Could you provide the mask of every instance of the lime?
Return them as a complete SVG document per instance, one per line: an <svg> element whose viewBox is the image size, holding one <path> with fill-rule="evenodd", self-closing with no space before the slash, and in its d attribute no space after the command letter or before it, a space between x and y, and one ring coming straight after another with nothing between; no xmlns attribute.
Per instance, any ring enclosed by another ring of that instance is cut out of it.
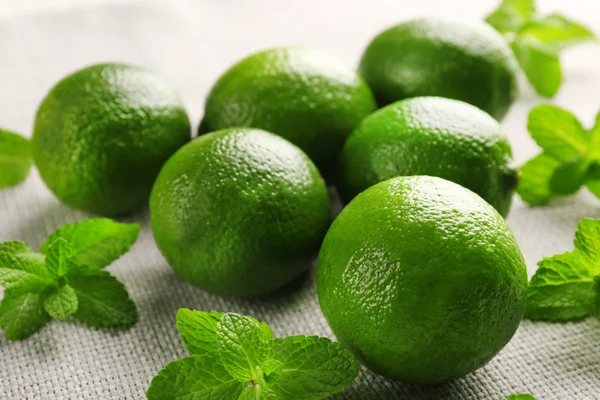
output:
<svg viewBox="0 0 600 400"><path fill-rule="evenodd" d="M428 18L422 18L409 21L388 29L374 38L365 51L361 60L359 70L373 91L380 107L402 99L420 96L437 96L451 98L468 102L487 112L497 119L502 119L517 96L517 78L518 64L506 40L490 26L482 22L469 23Z"/></svg>
<svg viewBox="0 0 600 400"><path fill-rule="evenodd" d="M267 293L293 280L310 266L315 257L329 224L330 206L327 189L316 167L300 149L276 135L258 129L234 128L214 132L197 138L177 151L166 163L160 173L153 188L150 203L152 226L157 245L173 269L182 277L203 290L222 295L246 296Z"/></svg>
<svg viewBox="0 0 600 400"><path fill-rule="evenodd" d="M398 380L417 383L435 383L461 377L484 365L502 349L515 333L524 312L527 283L526 267L518 245L506 222L493 208L474 193L449 181L435 177L414 176L393 178L370 188L355 198L339 215L327 233L319 257L317 272L318 297L323 312L337 338L351 350L365 366L375 372Z"/></svg>
<svg viewBox="0 0 600 400"><path fill-rule="evenodd" d="M361 120L375 110L376 106L371 91L360 76L338 59L318 50L306 48L275 48L254 54L237 63L222 75L211 90L205 105L205 114L200 127L200 134L220 129L241 126L260 128L278 134L303 149L325 174L335 165L340 151L346 138Z"/></svg>
<svg viewBox="0 0 600 400"><path fill-rule="evenodd" d="M77 71L60 81L49 93L43 101L36 115L33 139L33 149L35 162L46 185L62 202L74 208L101 214L121 214L133 211L146 204L155 178L164 162L180 147L190 140L191 130L188 117L177 92L160 77L154 73L138 67L122 64L99 64Z"/></svg>
<svg viewBox="0 0 600 400"><path fill-rule="evenodd" d="M470 189L485 199L504 216L508 213L514 191L518 182L517 171L511 167L512 151L506 136L500 125L486 113L466 103L450 99L431 97L421 97L397 102L381 109L365 119L350 136L341 155L338 188L343 198L348 201L363 190L377 183L395 176L418 175L438 176L452 181Z"/></svg>

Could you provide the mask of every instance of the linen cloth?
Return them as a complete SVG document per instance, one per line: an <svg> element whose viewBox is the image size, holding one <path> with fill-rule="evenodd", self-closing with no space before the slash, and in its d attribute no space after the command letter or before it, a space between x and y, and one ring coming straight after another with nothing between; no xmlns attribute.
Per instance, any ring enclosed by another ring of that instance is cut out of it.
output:
<svg viewBox="0 0 600 400"><path fill-rule="evenodd" d="M201 116L204 99L212 83L231 63L261 48L282 45L306 45L321 48L355 65L364 47L378 31L408 18L428 14L465 19L480 19L496 5L494 1L458 0L422 0L418 2L394 0L359 1L176 0L153 2L124 2L0 18L0 126L30 135L37 106L50 87L67 73L95 62L120 61L144 65L160 73L180 90L195 125ZM139 321L128 331L90 329L77 322L51 322L38 333L23 342L8 342L0 332L0 399L142 399L152 377L167 363L187 354L174 324L178 307L205 310L231 311L253 316L270 324L277 336L297 334L333 336L319 308L313 271L280 293L253 300L223 298L205 293L176 277L154 245L147 210L126 219L143 224L139 239L130 252L113 264L108 270L124 282L138 308ZM501 399L513 393L531 393L543 400L600 399L600 321L594 317L581 322L558 324L524 321L513 339L500 354L485 367L464 378L434 387L419 387L393 382L362 369L354 385L334 398L353 400L388 399ZM600 218L600 201L585 191L574 197L554 202L550 207L530 209L516 197L508 221L522 248L531 276L541 258L571 249L577 223L583 217ZM0 240L24 240L36 250L50 232L63 225L92 216L61 205L46 188L35 169L23 185L0 192ZM565 84L553 102L573 110L585 124L591 124L600 106L600 48L588 45L569 51L563 58ZM528 109L542 101L522 82L522 96L502 123L510 137L517 162L521 164L539 151L525 130ZM590 0L538 0L541 11L560 10L592 27L600 21L600 4Z"/></svg>

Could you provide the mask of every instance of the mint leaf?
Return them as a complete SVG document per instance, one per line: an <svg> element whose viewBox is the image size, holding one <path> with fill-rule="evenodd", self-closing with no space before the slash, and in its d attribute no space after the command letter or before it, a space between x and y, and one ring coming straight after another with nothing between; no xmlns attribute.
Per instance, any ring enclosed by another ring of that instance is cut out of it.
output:
<svg viewBox="0 0 600 400"><path fill-rule="evenodd" d="M50 318L43 308L43 297L41 293L27 293L14 296L5 292L5 296L0 305L0 327L5 333L8 340L21 340L27 338L40 329L48 322Z"/></svg>
<svg viewBox="0 0 600 400"><path fill-rule="evenodd" d="M588 29L582 25L570 20L563 16L558 14L552 14L529 23L520 33L524 35L529 35L534 37L544 44L549 46L557 52L571 46L585 42L595 40L595 35Z"/></svg>
<svg viewBox="0 0 600 400"><path fill-rule="evenodd" d="M575 241L575 250L571 253L558 254L550 258L546 258L539 263L539 267L529 284L527 302L526 316L531 319L560 320L565 320L582 318L595 313L597 309L597 297L595 280L600 273L600 266L598 262L600 255L600 220L583 219L579 224Z"/></svg>
<svg viewBox="0 0 600 400"><path fill-rule="evenodd" d="M99 327L127 327L133 325L137 319L137 314L135 305L129 297L124 285L106 271L99 271L94 275L69 275L67 278L69 284L74 290L77 296L78 302L78 310L72 315L87 325Z"/></svg>
<svg viewBox="0 0 600 400"><path fill-rule="evenodd" d="M98 218L85 220L72 224L63 226L50 236L41 248L41 252L45 255L48 250L49 245L59 238L62 238L71 244L75 253L74 262L79 265L86 265L92 267L103 268L107 266L129 250L129 249L137 239L139 231L139 224L131 224L119 223L107 218Z"/></svg>
<svg viewBox="0 0 600 400"><path fill-rule="evenodd" d="M587 172L590 164L582 158L576 158L561 165L554 171L549 183L550 191L558 195L570 195L575 193L585 184L587 177Z"/></svg>
<svg viewBox="0 0 600 400"><path fill-rule="evenodd" d="M151 400L190 399L237 399L247 386L245 383L236 380L230 376L220 361L216 352L207 352L200 356L186 357L177 361L170 363L153 378L146 397Z"/></svg>
<svg viewBox="0 0 600 400"><path fill-rule="evenodd" d="M517 188L517 192L525 202L533 206L546 204L555 196L550 189L550 182L555 172L560 166L560 162L553 158L545 154L541 154L526 162L520 169L521 178Z"/></svg>
<svg viewBox="0 0 600 400"><path fill-rule="evenodd" d="M532 109L529 114L528 121L528 129L532 137L540 147L544 149L544 153L560 161L569 161L586 155L590 144L589 137L581 124L573 114L556 106L547 104L543 104Z"/></svg>
<svg viewBox="0 0 600 400"><path fill-rule="evenodd" d="M272 383L272 389L282 396L286 393L293 393L297 398L306 399L322 399L337 393L350 385L358 373L358 365L352 354L341 345L326 338L321 338L314 336L294 336L274 340L271 347L271 358L278 361L282 364L281 371L276 381Z"/></svg>
<svg viewBox="0 0 600 400"><path fill-rule="evenodd" d="M244 389L238 398L238 400L280 400L284 398L279 396L267 386L263 386L262 384L257 384L256 386L252 386L244 388Z"/></svg>
<svg viewBox="0 0 600 400"><path fill-rule="evenodd" d="M559 57L554 49L532 36L529 35L525 36L516 36L510 43L513 52L520 66L524 72L528 80L537 93L545 97L550 98L556 94L562 83L562 72Z"/></svg>
<svg viewBox="0 0 600 400"><path fill-rule="evenodd" d="M77 311L78 305L78 300L74 289L68 285L61 286L47 296L43 303L45 311L53 318L60 320L66 320Z"/></svg>
<svg viewBox="0 0 600 400"><path fill-rule="evenodd" d="M501 33L516 32L529 22L532 18L535 11L534 4L534 0L503 0L498 9L497 9L484 20Z"/></svg>
<svg viewBox="0 0 600 400"><path fill-rule="evenodd" d="M181 335L182 340L191 354L199 355L206 351L211 351L216 349L217 336L216 332L217 328L217 323L225 313L210 311L212 312L193 311L188 309L180 308L177 314L177 328ZM253 320L260 328L263 333L263 340L271 340L274 335L266 323L258 321L251 317L246 317Z"/></svg>
<svg viewBox="0 0 600 400"><path fill-rule="evenodd" d="M512 395L506 398L506 400L537 400L532 395L528 394L515 394L517 395Z"/></svg>
<svg viewBox="0 0 600 400"><path fill-rule="evenodd" d="M56 277L65 276L68 272L74 268L73 263L75 255L73 247L65 240L61 238L57 238L53 243L49 245L46 256L46 266L50 273Z"/></svg>
<svg viewBox="0 0 600 400"><path fill-rule="evenodd" d="M13 186L25 180L29 173L32 164L31 145L28 140L17 134L1 129L0 130L0 188Z"/></svg>
<svg viewBox="0 0 600 400"><path fill-rule="evenodd" d="M258 375L256 368L267 359L268 351L268 345L263 336L263 332L258 324L253 319L236 314L228 313L221 317L217 324L217 346L220 358L225 368L231 376L240 381L251 381L257 379Z"/></svg>
<svg viewBox="0 0 600 400"><path fill-rule="evenodd" d="M50 274L45 265L44 257L36 253L33 253L23 242L5 242L0 244L0 283L6 290L6 292L15 296L30 292L40 292L50 285L54 282L53 276Z"/></svg>

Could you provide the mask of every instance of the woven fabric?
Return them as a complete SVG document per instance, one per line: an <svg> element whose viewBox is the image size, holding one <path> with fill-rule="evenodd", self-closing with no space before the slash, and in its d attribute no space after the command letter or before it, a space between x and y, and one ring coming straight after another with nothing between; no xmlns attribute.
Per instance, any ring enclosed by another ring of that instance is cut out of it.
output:
<svg viewBox="0 0 600 400"><path fill-rule="evenodd" d="M144 65L156 70L180 89L194 122L199 120L204 98L212 82L232 61L261 48L279 45L299 44L319 47L355 64L363 47L374 34L385 27L408 17L430 13L467 19L480 18L494 6L494 1L465 0L449 2L444 0L398 1L309 0L288 2L263 0L170 1L158 2L134 2L0 19L0 125L29 135L36 107L53 83L68 72L94 62L119 60ZM333 336L319 308L313 272L278 294L255 300L230 299L207 294L182 281L170 269L154 244L146 211L127 219L142 222L141 236L130 252L112 265L109 270L124 282L139 310L139 322L128 331L90 329L77 322L52 322L24 342L8 342L0 332L0 400L41 399L142 399L150 381L165 364L186 354L175 326L175 313L181 307L203 310L231 311L251 315L270 324L277 336L299 334ZM600 399L600 320L592 318L581 322L560 324L523 322L512 342L488 365L463 379L427 389L398 383L377 376L363 369L354 386L335 398L353 400L388 399L499 399L514 393L532 393L539 399ZM531 209L516 198L508 220L526 257L531 276L541 258L571 249L576 224L583 217L600 218L600 202L587 192L554 203L551 207ZM0 192L0 240L24 240L35 248L59 226L91 216L62 206L48 191L35 170L23 185ZM600 105L600 50L592 46L584 46L564 56L565 86L554 101L574 111L588 125ZM522 163L538 151L525 130L527 111L540 101L524 84L521 98L503 123L513 144L516 161ZM539 0L541 8L566 7L570 15L593 26L600 11L599 3L587 0L564 2Z"/></svg>

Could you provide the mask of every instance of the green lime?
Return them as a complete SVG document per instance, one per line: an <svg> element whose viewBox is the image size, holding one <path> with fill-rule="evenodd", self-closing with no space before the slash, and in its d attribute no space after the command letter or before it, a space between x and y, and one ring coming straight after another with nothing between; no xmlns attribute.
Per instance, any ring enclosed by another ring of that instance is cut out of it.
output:
<svg viewBox="0 0 600 400"><path fill-rule="evenodd" d="M490 26L482 22L468 23L426 18L421 18L400 24L383 32L373 39L363 54L360 64L359 70L373 91L379 105L383 106L402 99L421 96L437 96L451 98L468 102L487 112L495 118L500 120L505 114L518 95L517 80L518 64L506 40Z"/></svg>
<svg viewBox="0 0 600 400"><path fill-rule="evenodd" d="M138 67L122 64L102 64L88 67L69 75L53 87L40 106L36 116L33 139L33 150L35 162L46 185L62 202L74 208L106 215L121 214L133 211L146 204L155 178L164 162L180 147L191 139L191 129L188 117L176 90L154 73Z"/></svg>
<svg viewBox="0 0 600 400"><path fill-rule="evenodd" d="M347 201L372 185L395 176L418 175L438 176L450 180L474 191L496 208L503 216L507 215L518 180L517 170L511 168L512 152L506 136L499 123L484 112L469 104L454 100L434 97L421 97L397 102L381 109L365 119L355 130L346 143L341 155L338 188L343 198Z"/></svg>
<svg viewBox="0 0 600 400"><path fill-rule="evenodd" d="M200 134L220 129L241 126L260 128L278 134L303 149L325 174L334 166L346 138L361 120L375 110L376 106L371 91L360 76L338 59L315 49L303 48L277 48L256 53L240 61L223 74L212 88L205 105L205 114L200 127Z"/></svg>
<svg viewBox="0 0 600 400"><path fill-rule="evenodd" d="M527 275L524 260L516 241L507 224L493 208L474 193L449 181L436 177L415 176L393 178L370 188L359 195L341 212L327 233L319 257L317 272L318 297L323 312L338 340L349 348L365 366L375 372L398 380L417 383L435 383L461 377L481 367L494 357L514 335L524 312L527 286Z"/></svg>
<svg viewBox="0 0 600 400"><path fill-rule="evenodd" d="M326 186L316 167L298 147L275 135L258 129L234 128L214 132L197 138L177 151L166 163L160 173L153 188L150 203L151 220L156 243L170 265L180 276L205 291L223 295L246 296L264 294L280 287L296 278L312 264L328 227L330 218L330 205Z"/></svg>

